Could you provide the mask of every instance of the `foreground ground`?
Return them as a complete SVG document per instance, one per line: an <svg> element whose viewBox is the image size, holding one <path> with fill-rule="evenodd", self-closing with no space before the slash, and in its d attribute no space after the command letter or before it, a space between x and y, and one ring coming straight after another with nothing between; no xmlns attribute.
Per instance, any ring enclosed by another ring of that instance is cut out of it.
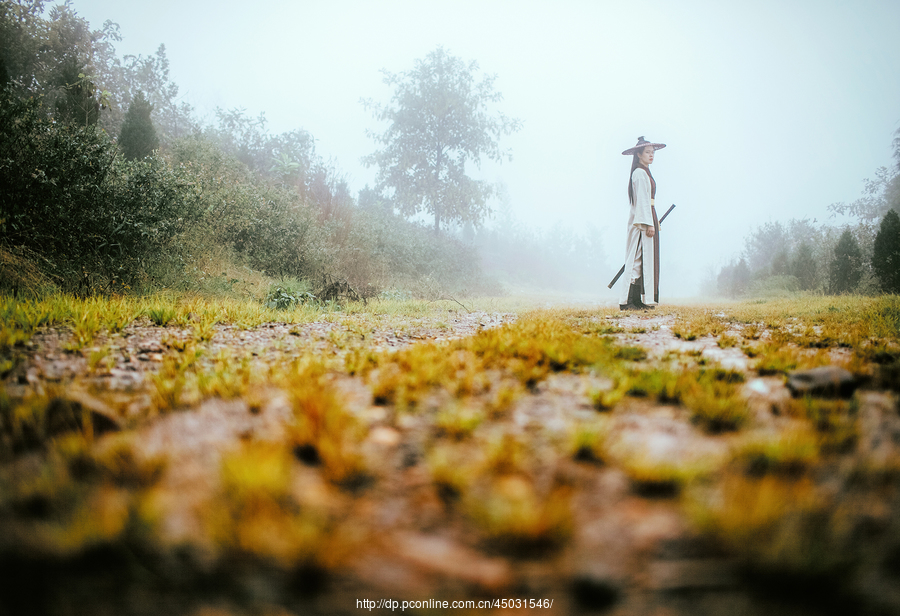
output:
<svg viewBox="0 0 900 616"><path fill-rule="evenodd" d="M900 614L900 299L886 298L808 298L710 306L677 306L638 314L598 308L528 309L511 304L406 303L278 313L185 299L143 304L88 302L3 303L4 329L0 338L0 613L97 614L294 614L392 611L379 601L427 601L405 611L437 614L433 601L487 601L498 612L641 614ZM844 369L823 374L822 384L798 380L804 370L825 366Z"/></svg>

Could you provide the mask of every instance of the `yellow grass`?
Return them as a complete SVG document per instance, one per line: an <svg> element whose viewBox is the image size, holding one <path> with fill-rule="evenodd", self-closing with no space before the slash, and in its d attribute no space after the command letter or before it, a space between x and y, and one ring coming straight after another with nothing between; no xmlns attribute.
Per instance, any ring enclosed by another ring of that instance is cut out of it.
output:
<svg viewBox="0 0 900 616"><path fill-rule="evenodd" d="M850 456L860 432L854 403L805 399L781 404L782 416L762 424L752 412L743 392L743 373L717 368L686 352L659 362L634 342L642 327L623 332L615 308L543 308L514 298L419 301L378 300L328 307L305 305L280 312L258 302L162 294L151 297L0 299L0 367L9 375L30 358L27 343L41 327L60 327L69 356L82 359L86 371L75 383L108 369L115 357L110 343L132 323L163 329L163 354L138 393L152 400L150 412L129 417L132 438L161 412L189 411L210 398L243 400L253 415L275 396L286 400L284 435L278 442L249 441L224 454L218 486L209 501L205 531L229 559L260 561L286 568L335 566L351 544L342 539L340 515L366 517L348 505L339 516L327 502L351 503L382 495L381 477L401 474L393 453L381 454L370 438L375 426L400 435L421 459L420 483L456 523L488 545L515 556L564 545L574 537L579 476L615 467L643 494L680 495L697 526L753 566L819 573L843 566L850 555L839 507L816 478ZM101 451L80 406L59 407L67 382L22 396L0 388L0 453L7 462L28 451L43 462L35 474L0 477L0 521L10 543L56 554L76 554L92 545L132 540L135 527L152 536L147 494L166 471L165 460L139 460L129 439ZM648 317L675 316L673 332L685 342L712 335L722 349L740 345L751 359L751 374L774 374L834 361L830 352L840 350L861 372L877 361L888 370L900 357L900 300L896 297L806 297L702 306L664 306ZM727 461L688 463L609 455L610 428L624 415L653 413L692 422L696 437L727 444ZM517 312L517 320L463 339L419 342L393 351L380 351L372 341L376 329L399 331L421 318L437 330L464 311ZM295 354L260 357L244 351L219 350L214 343L223 324L248 329L266 322L334 324L318 348L288 334L275 343ZM555 374L587 387L570 392L559 410L547 402ZM64 431L51 433L47 425L50 408L72 412ZM877 471L853 461L857 474L893 478L893 463L883 462ZM338 385L349 381L372 398L353 405ZM322 500L308 503L298 486L316 476ZM128 403L101 388L91 393L123 413ZM45 520L15 514L30 508L53 513Z"/></svg>

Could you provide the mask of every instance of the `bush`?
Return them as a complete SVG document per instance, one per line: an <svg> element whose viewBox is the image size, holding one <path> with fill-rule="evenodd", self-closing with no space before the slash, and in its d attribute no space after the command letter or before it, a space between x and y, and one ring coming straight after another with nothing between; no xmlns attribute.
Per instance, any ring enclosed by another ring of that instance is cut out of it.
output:
<svg viewBox="0 0 900 616"><path fill-rule="evenodd" d="M154 266L183 263L182 249L173 240L196 215L190 188L192 179L181 170L171 168L160 158L151 156L141 161L129 162L115 156L115 148L106 133L91 126L85 127L52 122L44 115L39 99L23 101L7 95L0 111L0 171L7 180L0 187L0 216L6 246L31 250L44 258L51 273L67 289L83 292L105 291L145 282Z"/></svg>
<svg viewBox="0 0 900 616"><path fill-rule="evenodd" d="M309 291L309 286L304 281L294 280L288 280L271 286L264 300L266 307L276 309L285 310L291 309L305 303L314 302L316 299L315 295Z"/></svg>

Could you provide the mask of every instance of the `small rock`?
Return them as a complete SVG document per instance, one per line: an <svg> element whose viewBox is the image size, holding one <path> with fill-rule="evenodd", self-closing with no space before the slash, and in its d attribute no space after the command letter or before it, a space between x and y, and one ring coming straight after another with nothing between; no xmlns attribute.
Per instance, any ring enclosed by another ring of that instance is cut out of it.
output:
<svg viewBox="0 0 900 616"><path fill-rule="evenodd" d="M398 445L401 439L401 434L395 429L385 426L377 426L370 431L369 439L375 444L387 447L392 447Z"/></svg>
<svg viewBox="0 0 900 616"><path fill-rule="evenodd" d="M440 575L461 580L488 589L501 589L507 587L511 580L511 571L506 561L498 558L486 557L466 547L441 537L414 533L402 533L395 536L392 544L400 557L422 569Z"/></svg>
<svg viewBox="0 0 900 616"><path fill-rule="evenodd" d="M371 425L385 422L388 418L388 411L383 407L373 406L364 410L361 414L364 420Z"/></svg>
<svg viewBox="0 0 900 616"><path fill-rule="evenodd" d="M793 371L788 374L787 386L794 396L807 395L838 397L850 397L859 384L857 378L847 370L836 366L825 366L804 370Z"/></svg>
<svg viewBox="0 0 900 616"><path fill-rule="evenodd" d="M152 341L147 341L140 345L138 352L143 354L144 353L158 353L163 350L159 343L151 340Z"/></svg>

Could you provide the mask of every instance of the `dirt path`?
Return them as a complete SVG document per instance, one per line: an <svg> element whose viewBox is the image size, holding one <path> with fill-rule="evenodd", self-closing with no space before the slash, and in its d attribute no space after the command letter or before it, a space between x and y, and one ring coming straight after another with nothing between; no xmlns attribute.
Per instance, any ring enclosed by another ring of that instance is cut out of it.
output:
<svg viewBox="0 0 900 616"><path fill-rule="evenodd" d="M68 397L98 414L113 416L130 435L138 460L166 459L165 471L152 488L161 556L147 569L193 572L183 585L173 572L148 585L134 582L108 602L101 593L80 598L99 612L117 604L122 613L157 613L155 608L128 597L144 592L144 601L159 601L169 592L171 613L216 614L350 613L358 611L357 600L516 600L508 611L526 612L529 601L548 602L552 613L665 614L818 614L825 608L804 592L796 602L783 592L768 596L746 580L742 563L691 521L670 485L637 484L628 469L633 460L682 468L724 465L739 434L711 434L698 428L684 406L626 396L604 419L606 459L559 456L575 425L590 424L599 417L591 396L613 386L605 374L557 372L517 398L506 413L476 429L481 449L509 445L520 470L493 482L484 499L500 496L531 525L559 524L562 538L509 544L474 531L472 520L493 511L439 491L434 480L437 448L461 455L462 481L481 482L481 468L468 461L465 442L447 444L436 436L434 417L446 402L439 399L418 414L400 414L374 401L370 383L361 377L336 374L329 378L347 411L365 427L359 450L372 474L363 486L338 489L323 479L316 462L297 460L288 491L303 511L326 511L330 526L320 537L334 558L326 573L304 568L288 571L252 560L253 565L228 557L207 530L211 511L221 506L223 462L253 443L278 445L289 437L293 402L283 390L268 387L234 400L207 399L187 410L155 416L151 383L172 349L192 337L190 330L155 327L143 321L79 354L62 351L66 335L53 329L39 333L30 341L28 360L7 379L6 395L20 398L31 392ZM248 357L259 370L311 351L336 362L362 345L379 353L465 337L517 320L513 314L449 312L446 319L409 319L399 328L351 318L303 325L272 323L249 330L219 325L205 347L204 362L225 353ZM781 376L760 377L739 345L721 347L712 335L689 341L674 336L675 316L640 313L606 320L624 331L614 334L618 344L646 349L648 366L687 356L746 375L742 388L759 431L776 426L791 397ZM874 391L859 397L860 442L870 449L900 447L896 400ZM864 604L889 612L900 605L890 575L880 568ZM556 497L569 503L570 516L557 523L551 503ZM45 606L50 613L69 613L59 608L73 589L63 584L56 601ZM111 447L120 434L117 430L99 440L97 448ZM873 514L875 523L889 524L890 509ZM109 357L91 367L91 355L103 349ZM75 576L88 589L103 584Z"/></svg>

